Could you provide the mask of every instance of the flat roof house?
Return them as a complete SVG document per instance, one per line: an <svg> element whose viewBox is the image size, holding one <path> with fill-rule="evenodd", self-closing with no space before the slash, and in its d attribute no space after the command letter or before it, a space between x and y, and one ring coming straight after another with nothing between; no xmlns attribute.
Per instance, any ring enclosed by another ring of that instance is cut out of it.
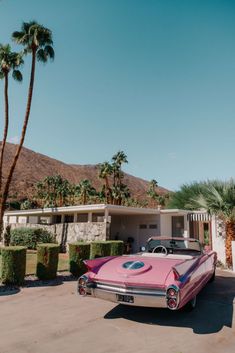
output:
<svg viewBox="0 0 235 353"><path fill-rule="evenodd" d="M148 238L154 235L177 236L190 236L204 241L204 232L207 227L210 234L210 219L206 212L196 212L174 209L162 209L138 208L112 205L106 204L93 204L91 205L85 205L51 208L23 210L6 211L4 217L4 222L5 226L10 224L12 229L22 227L42 227L47 229L55 235L58 242L63 246L72 241L83 240L89 241L98 240L117 239L127 242L129 238L133 240L132 247L133 251L138 251L141 246L145 244Z"/></svg>

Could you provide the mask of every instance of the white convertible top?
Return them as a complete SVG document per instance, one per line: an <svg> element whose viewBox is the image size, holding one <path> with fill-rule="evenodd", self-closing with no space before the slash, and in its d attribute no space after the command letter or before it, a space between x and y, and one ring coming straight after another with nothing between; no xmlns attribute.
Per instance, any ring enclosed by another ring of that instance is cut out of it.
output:
<svg viewBox="0 0 235 353"><path fill-rule="evenodd" d="M159 257L163 258L178 259L183 259L181 260L188 259L193 259L193 256L189 255L173 254L167 254L167 255L163 253L153 253L143 252L141 255L141 256L146 257Z"/></svg>

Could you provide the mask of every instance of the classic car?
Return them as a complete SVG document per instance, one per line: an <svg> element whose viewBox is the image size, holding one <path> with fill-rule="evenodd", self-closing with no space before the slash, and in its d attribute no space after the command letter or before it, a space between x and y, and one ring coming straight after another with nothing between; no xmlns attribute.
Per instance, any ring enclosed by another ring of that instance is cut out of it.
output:
<svg viewBox="0 0 235 353"><path fill-rule="evenodd" d="M78 293L83 296L87 295L90 296L121 304L139 306L168 308L172 310L176 310L186 306L189 309L193 309L196 304L196 296L207 283L214 280L217 257L215 251L204 251L200 242L196 239L181 237L168 237L156 236L149 239L145 247L143 247L141 252L134 255L113 256L84 261L88 271L78 279Z"/></svg>

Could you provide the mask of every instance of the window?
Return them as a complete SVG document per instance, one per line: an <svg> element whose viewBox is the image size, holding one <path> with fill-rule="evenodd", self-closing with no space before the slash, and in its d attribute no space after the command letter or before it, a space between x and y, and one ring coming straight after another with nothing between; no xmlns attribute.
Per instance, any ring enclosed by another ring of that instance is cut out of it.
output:
<svg viewBox="0 0 235 353"><path fill-rule="evenodd" d="M55 215L53 218L53 223L57 224L60 223L61 223L61 215Z"/></svg>
<svg viewBox="0 0 235 353"><path fill-rule="evenodd" d="M139 227L139 229L147 229L147 225L145 224L140 224Z"/></svg>
<svg viewBox="0 0 235 353"><path fill-rule="evenodd" d="M72 215L65 215L64 220L65 223L73 223L74 219L74 216Z"/></svg>
<svg viewBox="0 0 235 353"><path fill-rule="evenodd" d="M92 216L92 222L103 222L104 218L104 216L102 214L98 213L93 213Z"/></svg>
<svg viewBox="0 0 235 353"><path fill-rule="evenodd" d="M88 221L88 214L86 213L80 213L82 214L78 214L77 217L77 222L80 223L87 223Z"/></svg>
<svg viewBox="0 0 235 353"><path fill-rule="evenodd" d="M150 224L149 227L149 229L157 229L157 224Z"/></svg>

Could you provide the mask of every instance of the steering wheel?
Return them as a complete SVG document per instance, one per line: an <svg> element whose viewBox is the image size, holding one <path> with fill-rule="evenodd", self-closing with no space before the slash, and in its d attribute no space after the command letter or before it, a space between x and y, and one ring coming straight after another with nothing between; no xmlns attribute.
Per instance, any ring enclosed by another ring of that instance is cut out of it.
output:
<svg viewBox="0 0 235 353"><path fill-rule="evenodd" d="M152 253L156 253L154 252L161 253L167 255L168 253L167 248L166 247L162 245L160 245L156 246L154 249L153 247ZM160 249L160 251L155 251L159 249Z"/></svg>

